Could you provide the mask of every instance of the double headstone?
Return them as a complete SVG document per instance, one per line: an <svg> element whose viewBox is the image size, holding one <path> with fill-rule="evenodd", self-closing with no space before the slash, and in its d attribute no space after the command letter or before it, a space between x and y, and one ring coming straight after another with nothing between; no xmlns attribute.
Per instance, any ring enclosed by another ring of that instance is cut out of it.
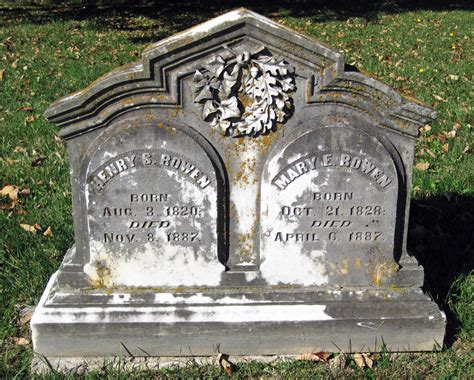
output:
<svg viewBox="0 0 474 380"><path fill-rule="evenodd" d="M421 290L423 271L406 249L413 154L419 128L434 118L434 110L405 99L373 77L345 69L342 54L252 12L241 8L151 46L144 52L142 61L109 73L84 90L55 102L46 112L46 117L59 126L69 150L76 244L67 252L58 272L53 274L32 320L34 350L50 358L61 357L113 356L125 353L141 356L213 355L217 350L236 355L294 354L317 350L379 350L384 343L389 350L430 350L444 340L445 316Z"/></svg>

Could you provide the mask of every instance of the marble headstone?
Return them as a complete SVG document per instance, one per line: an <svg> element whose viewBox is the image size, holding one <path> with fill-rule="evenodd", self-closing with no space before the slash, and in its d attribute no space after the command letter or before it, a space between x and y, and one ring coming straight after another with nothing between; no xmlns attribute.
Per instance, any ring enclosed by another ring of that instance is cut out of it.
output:
<svg viewBox="0 0 474 380"><path fill-rule="evenodd" d="M443 344L445 316L422 290L423 270L406 249L413 155L419 128L436 117L433 109L406 99L376 79L358 72L346 71L342 54L246 9L238 9L150 46L143 54L141 61L112 71L85 89L52 104L44 116L60 127L69 151L75 233L75 245L67 252L58 271L52 276L32 320L34 351L49 358L130 355L175 356L212 355L219 351L235 355L297 354L310 351L377 351L384 345L391 351L424 351Z"/></svg>

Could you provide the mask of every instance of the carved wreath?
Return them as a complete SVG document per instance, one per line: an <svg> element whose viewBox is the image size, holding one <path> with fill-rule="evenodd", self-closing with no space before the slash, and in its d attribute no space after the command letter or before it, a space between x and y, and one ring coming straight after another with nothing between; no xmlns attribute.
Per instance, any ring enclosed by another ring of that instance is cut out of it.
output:
<svg viewBox="0 0 474 380"><path fill-rule="evenodd" d="M195 97L193 102L203 104L202 115L204 120L210 122L211 126L216 126L223 130L226 136L238 137L243 136L256 136L270 132L276 128L277 123L284 123L291 115L293 111L293 104L291 96L295 90L294 67L290 65L281 59L271 56L269 52L262 48L256 53L252 54L247 51L240 54L230 52L235 56L227 61L218 55L212 58L204 68L195 72L194 79L195 86L194 91Z"/></svg>

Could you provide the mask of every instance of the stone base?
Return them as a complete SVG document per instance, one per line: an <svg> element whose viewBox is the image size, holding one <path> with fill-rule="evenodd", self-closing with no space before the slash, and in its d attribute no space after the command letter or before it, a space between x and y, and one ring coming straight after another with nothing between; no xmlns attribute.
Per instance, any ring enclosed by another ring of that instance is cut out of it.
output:
<svg viewBox="0 0 474 380"><path fill-rule="evenodd" d="M232 355L295 355L307 352L325 351L336 352L376 352L385 347L391 351L429 351L438 349L442 346L445 330L446 317L420 289L402 288L395 290L324 290L313 288L237 288L179 292L158 292L144 291L140 293L87 291L66 293L55 288L57 275L53 275L32 318L33 343L35 352L48 358L137 356L213 356L220 352Z"/></svg>

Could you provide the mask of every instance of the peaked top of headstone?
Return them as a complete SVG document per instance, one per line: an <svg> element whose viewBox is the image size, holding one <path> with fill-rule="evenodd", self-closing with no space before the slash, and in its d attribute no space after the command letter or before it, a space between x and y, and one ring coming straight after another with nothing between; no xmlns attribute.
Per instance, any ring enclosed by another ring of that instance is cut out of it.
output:
<svg viewBox="0 0 474 380"><path fill-rule="evenodd" d="M261 31L260 40L262 44L271 44L271 38L277 38L281 42L276 48L287 54L307 63L320 75L320 82L315 93L308 95L308 102L312 103L333 101L337 98L344 103L344 97L341 93L352 94L346 98L349 103L355 99L359 108L364 108L368 98L377 105L371 108L388 120L388 126L410 136L417 136L419 128L436 117L434 110L413 99L406 99L388 86L368 75L353 71L345 72L343 55L321 43L245 8L239 8L169 37L150 46L143 52L141 61L122 66L104 75L84 89L55 101L45 112L45 118L61 127L60 137L69 138L100 127L116 115L131 109L146 106L181 108L179 81L183 78L193 74L195 69L177 74L173 72L173 68L203 54L222 49L226 36L238 30L241 35L253 38L256 30ZM220 38L220 43L216 45L214 38Z"/></svg>

